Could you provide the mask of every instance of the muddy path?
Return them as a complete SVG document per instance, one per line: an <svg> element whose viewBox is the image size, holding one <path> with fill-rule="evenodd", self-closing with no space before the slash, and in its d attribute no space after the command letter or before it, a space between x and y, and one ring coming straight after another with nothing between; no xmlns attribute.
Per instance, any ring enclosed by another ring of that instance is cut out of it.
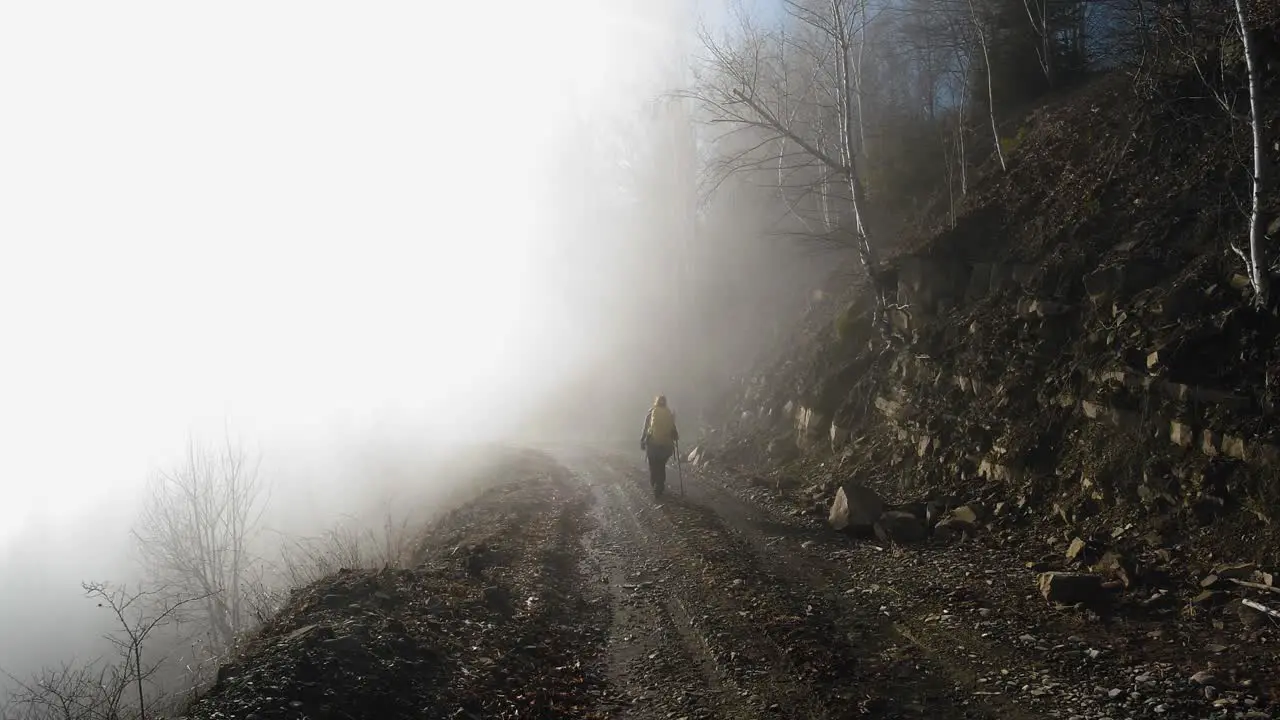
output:
<svg viewBox="0 0 1280 720"><path fill-rule="evenodd" d="M958 689L951 676L918 646L900 635L878 606L847 600L848 587L778 545L779 538L801 539L804 529L762 519L753 509L701 479L686 477L684 498L674 493L655 503L637 462L625 456L580 455L560 458L595 497L595 528L586 540L587 555L607 584L615 611L609 637L607 676L627 697L620 717L671 718L1031 717L1015 705L998 701L977 702Z"/></svg>
<svg viewBox="0 0 1280 720"><path fill-rule="evenodd" d="M1222 652L1221 646L1186 631L1176 612L1146 617L1102 617L1049 607L1037 594L1021 548L980 546L896 548L850 539L755 496L747 485L724 475L686 473L682 498L673 477L667 498L655 502L639 459L624 455L559 452L556 458L592 491L594 524L584 542L613 606L604 674L624 698L617 717L958 718L1272 718L1269 691L1280 655L1265 645Z"/></svg>
<svg viewBox="0 0 1280 720"><path fill-rule="evenodd" d="M1107 619L1049 607L1034 591L1017 545L890 548L837 535L727 474L687 474L682 497L675 481L666 499L654 501L639 456L561 448L446 516L426 533L408 568L344 572L301 590L185 716L193 718L635 718L645 720L903 718L1103 719L1273 717L1267 690L1280 665L1273 645L1227 646L1187 631L1176 615Z"/></svg>

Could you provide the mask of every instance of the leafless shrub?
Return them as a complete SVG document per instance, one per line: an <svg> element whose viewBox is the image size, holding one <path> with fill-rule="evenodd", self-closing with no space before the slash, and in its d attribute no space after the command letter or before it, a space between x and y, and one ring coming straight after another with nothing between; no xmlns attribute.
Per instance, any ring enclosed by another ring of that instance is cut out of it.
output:
<svg viewBox="0 0 1280 720"><path fill-rule="evenodd" d="M256 625L267 622L283 608L294 589L302 588L344 569L376 569L404 567L410 562L417 537L417 526L408 515L398 517L388 508L377 527L370 527L355 516L345 516L342 523L318 535L283 538L276 560L263 563L259 572L246 583L246 605Z"/></svg>
<svg viewBox="0 0 1280 720"><path fill-rule="evenodd" d="M17 689L0 717L9 720L145 720L156 703L161 702L167 693L154 682L166 659L162 653L148 657L149 641L156 630L172 622L183 606L200 601L198 596L176 600L159 600L172 595L165 592L137 590L101 583L84 583L85 595L110 613L116 630L105 637L116 648L116 655L81 664L69 663L43 669L27 681L5 673Z"/></svg>
<svg viewBox="0 0 1280 720"><path fill-rule="evenodd" d="M133 685L128 663L114 664L98 661L83 665L64 663L55 667L46 667L29 679L21 679L5 673L15 689L0 715L5 720L127 720L138 716L125 698L126 691Z"/></svg>

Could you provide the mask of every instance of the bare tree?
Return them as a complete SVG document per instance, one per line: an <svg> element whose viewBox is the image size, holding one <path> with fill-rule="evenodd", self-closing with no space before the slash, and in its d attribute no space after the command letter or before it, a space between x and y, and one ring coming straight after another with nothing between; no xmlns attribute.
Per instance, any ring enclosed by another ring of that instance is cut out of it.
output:
<svg viewBox="0 0 1280 720"><path fill-rule="evenodd" d="M200 616L216 653L229 652L246 628L250 614L245 606L246 581L257 561L251 553L251 542L256 536L266 500L265 487L258 476L257 465L228 439L216 450L190 443L185 461L178 468L154 475L134 536L146 564L160 585L170 589L179 597L200 597Z"/></svg>
<svg viewBox="0 0 1280 720"><path fill-rule="evenodd" d="M1023 0L1024 7L1033 32L1037 40L1036 47L1036 55L1046 80L1051 86L1054 82L1054 74L1053 31L1050 25L1049 16L1049 0Z"/></svg>
<svg viewBox="0 0 1280 720"><path fill-rule="evenodd" d="M117 656L113 661L96 660L80 665L68 663L43 669L30 680L20 680L5 672L16 688L8 706L0 716L8 720L145 720L157 693L147 691L147 685L160 669L164 659L146 660L144 651L154 631L172 621L183 606L201 599L160 600L166 594L156 591L130 591L125 587L99 583L86 583L82 585L87 597L110 611L118 630L104 637L116 648Z"/></svg>
<svg viewBox="0 0 1280 720"><path fill-rule="evenodd" d="M1253 150L1252 188L1248 254L1233 245L1233 249L1243 260L1255 292L1254 301L1258 307L1265 306L1269 301L1269 270L1265 258L1266 220L1262 208L1263 197L1267 190L1267 178L1263 124L1264 120L1259 111L1259 98L1261 87L1258 64L1257 50L1243 0L1234 0L1239 32L1243 43L1244 60L1246 65L1250 111L1249 120Z"/></svg>
<svg viewBox="0 0 1280 720"><path fill-rule="evenodd" d="M854 39L868 20L852 0L828 0L820 6L785 0L786 14L812 33L801 38L794 33L766 33L753 26L744 16L741 20L742 36L735 41L720 41L703 31L702 40L707 56L702 70L703 84L690 95L708 111L711 124L731 126L729 133L750 132L758 141L720 165L721 175L761 167L766 160L781 170L788 167L815 167L840 179L847 188L852 221L853 244L875 292L876 323L886 330L885 298L878 247L868 223L866 193L859 171L858 87L853 67ZM811 72L801 78L795 78L786 50L811 62ZM825 147L821 122L824 117L835 117L835 153ZM752 155L764 147L778 147L777 153Z"/></svg>
<svg viewBox="0 0 1280 720"><path fill-rule="evenodd" d="M146 682L159 668L160 662L144 663L144 646L149 636L159 627L170 622L183 606L204 599L200 597L160 600L166 594L159 591L136 591L130 594L125 587L114 587L104 583L85 583L83 587L87 596L98 601L98 606L110 610L120 630L120 634L108 635L107 639L115 646L127 669L120 675L130 679L136 694L136 712L139 720L145 720L148 706L145 688Z"/></svg>
<svg viewBox="0 0 1280 720"><path fill-rule="evenodd" d="M987 85L989 119L993 136L995 152L999 160L1002 170L1007 171L1007 166L1001 142L996 115L996 107L994 97L993 67L991 63L991 57L983 24L979 19L973 0L968 0L972 20L982 52Z"/></svg>
<svg viewBox="0 0 1280 720"><path fill-rule="evenodd" d="M970 103L969 74L972 62L963 50L963 43L959 39L962 33L954 22L951 30L958 40L952 45L955 58L955 73L959 86L958 91L959 101L956 108L956 125L955 132L956 156L960 177L960 192L962 197L968 194L968 153L966 140L967 132L968 107ZM952 216L953 225L955 220L953 209Z"/></svg>

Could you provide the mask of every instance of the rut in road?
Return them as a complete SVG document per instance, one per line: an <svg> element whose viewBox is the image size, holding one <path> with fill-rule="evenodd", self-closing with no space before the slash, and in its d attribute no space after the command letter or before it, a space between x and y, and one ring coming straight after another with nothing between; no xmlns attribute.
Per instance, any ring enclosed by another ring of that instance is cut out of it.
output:
<svg viewBox="0 0 1280 720"><path fill-rule="evenodd" d="M623 697L619 717L678 718L1018 717L1017 708L982 706L966 693L914 645L897 635L876 608L849 603L830 584L787 568L785 558L720 515L725 500L698 480L686 478L687 497L671 495L656 503L638 465L628 457L600 456L561 460L593 491L596 528L586 540L588 563L608 586L614 609L608 644L608 678Z"/></svg>

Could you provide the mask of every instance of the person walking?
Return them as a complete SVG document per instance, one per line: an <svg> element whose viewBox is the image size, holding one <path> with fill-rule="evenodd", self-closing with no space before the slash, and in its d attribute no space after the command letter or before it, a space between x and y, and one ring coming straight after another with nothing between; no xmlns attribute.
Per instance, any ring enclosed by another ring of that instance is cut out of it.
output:
<svg viewBox="0 0 1280 720"><path fill-rule="evenodd" d="M674 415L668 407L667 398L663 395L659 395L646 415L641 440L641 449L646 452L650 473L650 480L655 498L660 498L665 490L666 466L680 437L675 422Z"/></svg>

